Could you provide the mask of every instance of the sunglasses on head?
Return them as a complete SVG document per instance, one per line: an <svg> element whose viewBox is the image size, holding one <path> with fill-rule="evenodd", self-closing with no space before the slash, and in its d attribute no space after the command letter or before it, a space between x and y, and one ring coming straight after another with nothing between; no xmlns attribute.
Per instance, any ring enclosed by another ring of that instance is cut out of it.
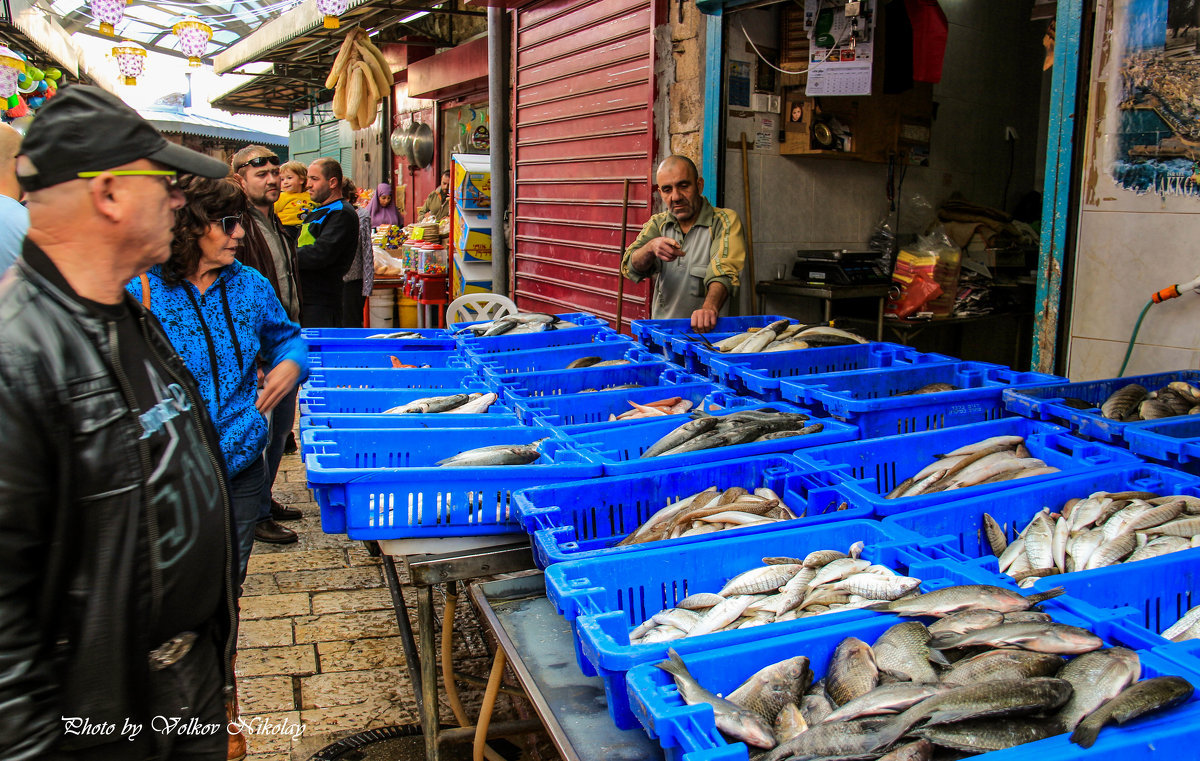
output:
<svg viewBox="0 0 1200 761"><path fill-rule="evenodd" d="M247 166L255 168L260 168L269 164L275 166L280 166L280 159L276 156L260 156L251 159L235 167L235 172Z"/></svg>
<svg viewBox="0 0 1200 761"><path fill-rule="evenodd" d="M212 224L219 224L223 232L227 236L231 236L236 228L241 222L242 218L242 214L227 216L212 220Z"/></svg>

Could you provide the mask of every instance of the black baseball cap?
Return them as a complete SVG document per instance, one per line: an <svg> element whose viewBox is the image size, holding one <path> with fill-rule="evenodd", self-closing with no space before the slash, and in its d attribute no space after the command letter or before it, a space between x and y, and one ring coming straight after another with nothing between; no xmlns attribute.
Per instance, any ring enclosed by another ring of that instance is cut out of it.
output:
<svg viewBox="0 0 1200 761"><path fill-rule="evenodd" d="M73 85L65 88L40 108L22 141L19 154L27 158L36 174L21 175L19 164L18 179L25 192L36 191L78 178L80 172L104 171L142 159L151 159L181 173L189 173L211 178L222 178L230 172L225 162L170 142L132 108L112 94L93 86Z"/></svg>

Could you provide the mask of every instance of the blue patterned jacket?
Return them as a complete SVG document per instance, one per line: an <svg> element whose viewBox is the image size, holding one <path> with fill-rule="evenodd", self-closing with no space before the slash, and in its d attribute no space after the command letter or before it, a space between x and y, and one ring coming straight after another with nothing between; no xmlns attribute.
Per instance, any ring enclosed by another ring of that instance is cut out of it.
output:
<svg viewBox="0 0 1200 761"><path fill-rule="evenodd" d="M231 478L262 454L268 434L268 420L254 408L258 392L255 358L262 356L265 373L285 359L299 364L302 382L308 375L307 349L298 325L288 319L269 281L257 271L236 261L222 269L216 281L202 294L188 281L169 287L163 280L158 265L147 272L150 288L150 308L194 377L220 438L220 447ZM126 289L137 299L142 300L142 280L136 277Z"/></svg>

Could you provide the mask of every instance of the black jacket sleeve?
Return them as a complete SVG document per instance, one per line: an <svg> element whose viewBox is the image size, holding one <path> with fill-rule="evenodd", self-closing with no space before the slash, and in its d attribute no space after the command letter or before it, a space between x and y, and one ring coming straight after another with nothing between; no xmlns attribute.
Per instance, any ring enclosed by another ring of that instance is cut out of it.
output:
<svg viewBox="0 0 1200 761"><path fill-rule="evenodd" d="M349 263L357 253L358 239L358 218L356 213L343 204L342 208L326 216L322 223L314 243L297 249L298 268L302 270L323 269L344 262Z"/></svg>

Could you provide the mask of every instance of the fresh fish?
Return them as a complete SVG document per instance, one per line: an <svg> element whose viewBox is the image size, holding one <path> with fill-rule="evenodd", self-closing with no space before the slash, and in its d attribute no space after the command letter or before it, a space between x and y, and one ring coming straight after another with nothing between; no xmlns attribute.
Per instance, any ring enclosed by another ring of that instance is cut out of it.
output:
<svg viewBox="0 0 1200 761"><path fill-rule="evenodd" d="M913 577L891 576L886 576L868 572L854 574L834 583L834 588L847 591L852 594L873 600L894 600L909 594L919 588L921 580Z"/></svg>
<svg viewBox="0 0 1200 761"><path fill-rule="evenodd" d="M719 419L715 417L707 417L688 421L665 435L648 448L641 456L641 458L653 457L676 447L704 433L713 430Z"/></svg>
<svg viewBox="0 0 1200 761"><path fill-rule="evenodd" d="M1192 537L1200 533L1200 518L1188 518L1186 519L1172 521L1155 527L1145 529L1144 533L1151 536L1161 535L1185 537Z"/></svg>
<svg viewBox="0 0 1200 761"><path fill-rule="evenodd" d="M754 711L767 721L773 723L784 706L795 703L801 699L811 684L813 676L807 656L797 656L762 668L726 697L731 702Z"/></svg>
<svg viewBox="0 0 1200 761"><path fill-rule="evenodd" d="M814 761L818 759L864 759L875 758L898 739L902 733L898 731L893 720L885 720L868 718L816 725L789 741L781 744L763 757L763 761Z"/></svg>
<svg viewBox="0 0 1200 761"><path fill-rule="evenodd" d="M372 339L418 339L425 338L421 334L409 331L402 331L398 332L376 334L366 337Z"/></svg>
<svg viewBox="0 0 1200 761"><path fill-rule="evenodd" d="M775 340L778 336L789 324L787 320L779 320L755 332L750 338L731 349L731 353L754 353L759 352Z"/></svg>
<svg viewBox="0 0 1200 761"><path fill-rule="evenodd" d="M930 761L933 754L933 745L927 740L923 738L898 747L878 759L878 761Z"/></svg>
<svg viewBox="0 0 1200 761"><path fill-rule="evenodd" d="M1018 558L1027 562L1027 556L1024 550L1024 533L1014 541L1008 545L998 559L999 570L1006 573Z"/></svg>
<svg viewBox="0 0 1200 761"><path fill-rule="evenodd" d="M808 725L801 710L796 703L789 703L780 710L775 719L772 726L773 732L778 742L783 743L792 739L808 729Z"/></svg>
<svg viewBox="0 0 1200 761"><path fill-rule="evenodd" d="M871 647L864 642L854 637L848 637L840 642L832 656L826 678L825 690L833 704L839 707L869 692L877 686L879 673Z"/></svg>
<svg viewBox="0 0 1200 761"><path fill-rule="evenodd" d="M804 559L802 564L807 568L822 568L833 561L848 557L847 554L836 550L818 550L809 553Z"/></svg>
<svg viewBox="0 0 1200 761"><path fill-rule="evenodd" d="M796 338L806 340L811 343L822 337L840 339L843 344L851 343L866 344L868 340L852 332L829 326L818 325L803 329L794 334Z"/></svg>
<svg viewBox="0 0 1200 761"><path fill-rule="evenodd" d="M1003 623L1040 622L1052 622L1051 616L1045 612L1029 610L1007 613L1003 615Z"/></svg>
<svg viewBox="0 0 1200 761"><path fill-rule="evenodd" d="M1033 677L1044 677L1057 675L1064 661L1058 656L1053 654L1016 650L1001 650L987 651L978 655L958 661L942 678L943 684L964 686L989 681L1017 680Z"/></svg>
<svg viewBox="0 0 1200 761"><path fill-rule="evenodd" d="M989 585L958 585L895 601L868 606L868 610L893 612L904 616L926 616L941 617L964 610L981 608L1002 613L1024 610L1044 601L1062 595L1065 591L1061 586L1047 591L1026 597L1006 588Z"/></svg>
<svg viewBox="0 0 1200 761"><path fill-rule="evenodd" d="M1046 513L1039 513L1034 519L1025 534L1025 550L1031 566L1034 570L1054 567L1053 544L1054 528Z"/></svg>
<svg viewBox="0 0 1200 761"><path fill-rule="evenodd" d="M1188 632L1193 626L1200 622L1200 604L1188 610L1176 623L1166 629L1162 634L1163 637L1174 641L1182 641L1181 636Z"/></svg>
<svg viewBox="0 0 1200 761"><path fill-rule="evenodd" d="M815 683L808 693L802 698L800 706L803 717L810 727L824 722L825 718L835 709L824 691L824 680Z"/></svg>
<svg viewBox="0 0 1200 761"><path fill-rule="evenodd" d="M646 644L668 642L686 637L687 633L675 627L669 626L658 626L646 633L639 641L639 643Z"/></svg>
<svg viewBox="0 0 1200 761"><path fill-rule="evenodd" d="M1064 654L1079 654L1098 649L1104 645L1100 638L1085 629L1061 624L1032 622L1004 624L959 635L951 634L935 636L929 643L931 649L941 650L973 646L1013 647L1045 653Z"/></svg>
<svg viewBox="0 0 1200 761"><path fill-rule="evenodd" d="M1072 684L1073 695L1057 716L1064 731L1072 731L1083 719L1105 703L1118 695L1130 685L1139 679L1141 672L1140 661L1136 652L1125 648L1116 647L1103 649L1083 654L1067 662L1058 676Z"/></svg>
<svg viewBox="0 0 1200 761"><path fill-rule="evenodd" d="M702 617L694 611L678 608L671 608L656 614L651 619L655 624L673 626L687 633L691 631Z"/></svg>
<svg viewBox="0 0 1200 761"><path fill-rule="evenodd" d="M785 431L777 431L761 435L753 441L767 441L785 438L808 435L821 432L824 428L823 423L815 423L797 430Z"/></svg>
<svg viewBox="0 0 1200 761"><path fill-rule="evenodd" d="M775 747L776 741L770 726L756 713L718 696L701 686L689 672L683 660L673 649L668 650L669 660L655 665L672 676L682 698L687 705L706 704L713 708L717 728L728 736L758 748L770 749Z"/></svg>
<svg viewBox="0 0 1200 761"><path fill-rule="evenodd" d="M691 631L689 636L698 636L716 631L737 620L745 610L756 598L752 595L739 595L728 599L709 609Z"/></svg>
<svg viewBox="0 0 1200 761"><path fill-rule="evenodd" d="M384 414L431 413L438 413L453 409L467 402L469 398L467 394L456 394L444 396L428 397L417 399L402 405L386 410Z"/></svg>
<svg viewBox="0 0 1200 761"><path fill-rule="evenodd" d="M1091 748L1103 727L1111 722L1122 724L1144 715L1174 707L1188 701L1195 690L1186 679L1176 676L1161 676L1135 683L1091 714L1080 723L1072 734L1070 740L1085 748Z"/></svg>
<svg viewBox="0 0 1200 761"><path fill-rule="evenodd" d="M1101 405L1101 413L1103 417L1114 420L1121 420L1134 410L1137 406L1147 395L1147 390L1139 384L1129 384L1117 390Z"/></svg>
<svg viewBox="0 0 1200 761"><path fill-rule="evenodd" d="M866 570L872 564L868 561L846 557L834 560L821 567L813 579L809 584L810 588L814 588L844 579L848 577Z"/></svg>
<svg viewBox="0 0 1200 761"><path fill-rule="evenodd" d="M920 395L959 390L959 387L943 382L935 382L920 387L916 389L895 394L895 396L903 396Z"/></svg>
<svg viewBox="0 0 1200 761"><path fill-rule="evenodd" d="M691 452L737 445L752 442L765 431L762 426L752 425L745 425L733 430L720 431L716 430L696 436L656 456L666 456ZM642 454L643 459L648 455Z"/></svg>
<svg viewBox="0 0 1200 761"><path fill-rule="evenodd" d="M1047 738L1058 734L1062 731L1053 720L1042 718L1010 718L1000 722L989 719L970 720L953 724L917 729L914 733L928 740L935 745L969 753L981 753L1006 749Z"/></svg>
<svg viewBox="0 0 1200 761"><path fill-rule="evenodd" d="M490 392L485 394L473 395L475 398L471 399L460 406L447 411L447 414L477 414L486 413L492 404L496 402L498 398L497 394Z"/></svg>
<svg viewBox="0 0 1200 761"><path fill-rule="evenodd" d="M448 458L438 461L437 465L443 467L481 467L519 465L530 464L541 457L537 443L530 445L504 445L496 447L486 447L465 451Z"/></svg>
<svg viewBox="0 0 1200 761"><path fill-rule="evenodd" d="M976 454L985 451L1000 451L994 448L1014 449L1025 442L1022 436L1005 435L990 438L964 446L940 456L942 459L956 456Z"/></svg>
<svg viewBox="0 0 1200 761"><path fill-rule="evenodd" d="M930 635L947 634L951 633L962 634L971 631L998 625L1004 622L1004 614L990 610L964 610L944 617L930 625L927 630Z"/></svg>
<svg viewBox="0 0 1200 761"><path fill-rule="evenodd" d="M1109 541L1102 544L1092 553L1083 569L1088 570L1099 568L1118 563L1133 552L1137 546L1137 540L1135 535L1131 533L1123 533Z"/></svg>
<svg viewBox="0 0 1200 761"><path fill-rule="evenodd" d="M869 716L897 714L928 698L945 692L947 688L934 683L930 684L919 684L907 682L902 682L879 686L867 693L846 703L827 716L824 721L829 722L842 721Z"/></svg>
<svg viewBox="0 0 1200 761"><path fill-rule="evenodd" d="M983 525L986 537L990 548L993 554L998 558L1002 556L1008 545L1007 538L1004 531L991 515L983 513Z"/></svg>
<svg viewBox="0 0 1200 761"><path fill-rule="evenodd" d="M1169 403L1161 399L1148 399L1141 400L1137 407L1137 414L1140 419L1147 420L1154 420L1173 416L1177 414Z"/></svg>
<svg viewBox="0 0 1200 761"><path fill-rule="evenodd" d="M574 369L590 367L600 362L601 358L598 356L589 356L576 359L567 365L565 369Z"/></svg>
<svg viewBox="0 0 1200 761"><path fill-rule="evenodd" d="M922 684L938 683L938 678L929 661L930 652L928 646L931 635L930 631L920 622L902 622L891 627L878 638L872 647L875 660L879 669L902 674L913 683Z"/></svg>
<svg viewBox="0 0 1200 761"><path fill-rule="evenodd" d="M770 590L779 589L804 568L798 565L768 565L749 570L733 578L717 593L724 597L739 595L757 594Z"/></svg>
<svg viewBox="0 0 1200 761"><path fill-rule="evenodd" d="M894 722L907 729L922 721L929 727L977 719L1053 711L1065 704L1072 692L1071 684L1061 679L1042 677L1024 679L991 681L958 687L922 702L900 715Z"/></svg>

